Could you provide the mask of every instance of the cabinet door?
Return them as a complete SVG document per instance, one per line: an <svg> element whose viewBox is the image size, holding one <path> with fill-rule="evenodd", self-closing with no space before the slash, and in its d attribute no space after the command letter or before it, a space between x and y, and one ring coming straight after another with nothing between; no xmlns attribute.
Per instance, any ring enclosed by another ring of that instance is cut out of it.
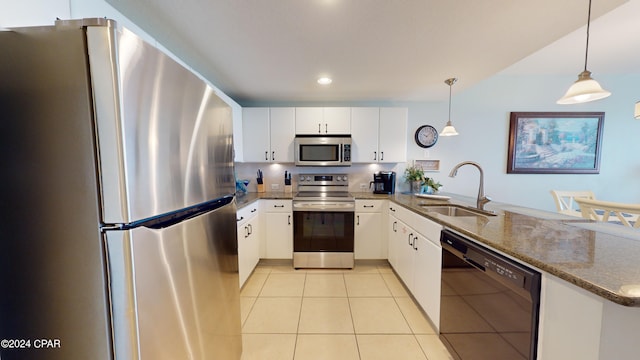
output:
<svg viewBox="0 0 640 360"><path fill-rule="evenodd" d="M269 108L243 108L243 153L245 162L270 162L270 154Z"/></svg>
<svg viewBox="0 0 640 360"><path fill-rule="evenodd" d="M434 324L439 328L440 312L441 274L441 264L442 248L418 233L415 239L414 280L412 292L415 298Z"/></svg>
<svg viewBox="0 0 640 360"><path fill-rule="evenodd" d="M354 237L355 235L354 254L355 259L386 259L386 250L383 246L382 223L382 213L356 213Z"/></svg>
<svg viewBox="0 0 640 360"><path fill-rule="evenodd" d="M249 266L249 258L250 254L249 245L249 225L247 221L244 224L237 227L238 254L239 285L241 288L249 275L250 271L248 270Z"/></svg>
<svg viewBox="0 0 640 360"><path fill-rule="evenodd" d="M319 107L304 107L300 108L295 108L295 133L303 135L307 134L316 135L324 133L323 125L323 108Z"/></svg>
<svg viewBox="0 0 640 360"><path fill-rule="evenodd" d="M266 251L266 258L271 259L293 259L293 236L292 213L266 212L265 215L265 229Z"/></svg>
<svg viewBox="0 0 640 360"><path fill-rule="evenodd" d="M407 117L408 113L407 108L380 108L379 141L378 149L379 151L379 162L391 163L406 162L407 144Z"/></svg>
<svg viewBox="0 0 640 360"><path fill-rule="evenodd" d="M412 288L414 276L414 260L415 258L413 245L416 232L402 221L398 220L398 234L399 236L397 240L397 264L396 271L409 290L413 292Z"/></svg>
<svg viewBox="0 0 640 360"><path fill-rule="evenodd" d="M368 163L377 162L379 157L378 150L379 115L379 108L352 108L351 113L352 154L352 162L363 162Z"/></svg>
<svg viewBox="0 0 640 360"><path fill-rule="evenodd" d="M391 266L395 269L397 269L397 261L398 225L398 221L396 217L389 214L388 231L388 260Z"/></svg>
<svg viewBox="0 0 640 360"><path fill-rule="evenodd" d="M271 146L269 156L271 161L276 162L294 162L294 149L295 127L295 108L270 108L270 144Z"/></svg>
<svg viewBox="0 0 640 360"><path fill-rule="evenodd" d="M351 134L351 108L347 107L327 107L323 109L323 121L321 125L321 131L322 133L334 135L339 134Z"/></svg>

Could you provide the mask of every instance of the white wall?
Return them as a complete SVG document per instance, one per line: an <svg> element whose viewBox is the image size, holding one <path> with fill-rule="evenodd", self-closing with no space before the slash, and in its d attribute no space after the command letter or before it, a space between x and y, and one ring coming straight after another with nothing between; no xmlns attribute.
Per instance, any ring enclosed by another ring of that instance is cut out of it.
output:
<svg viewBox="0 0 640 360"><path fill-rule="evenodd" d="M514 76L498 75L486 80L467 90L453 96L452 120L460 136L440 139L430 151L430 157L441 160L441 172L436 178L446 186L442 190L476 196L478 183L477 169L470 167L461 168L456 178L447 178L448 171L460 161L471 160L482 164L485 174L485 192L496 200L542 209L555 210L550 193L551 189L567 190L592 189L598 198L614 201L640 203L640 187L636 186L640 175L640 161L637 156L640 152L640 121L633 119L633 106L640 97L640 74L619 76L597 76L598 81L614 94L610 97L596 102L577 105L558 105L554 103L575 79L571 77L547 76ZM557 175L541 174L507 174L506 170L509 129L509 116L511 111L605 111L601 156L600 175L568 174ZM441 130L447 117L447 103L442 104L414 104L409 108L410 129L414 130L421 124L432 124ZM409 158L423 158L423 152L411 140L408 151Z"/></svg>

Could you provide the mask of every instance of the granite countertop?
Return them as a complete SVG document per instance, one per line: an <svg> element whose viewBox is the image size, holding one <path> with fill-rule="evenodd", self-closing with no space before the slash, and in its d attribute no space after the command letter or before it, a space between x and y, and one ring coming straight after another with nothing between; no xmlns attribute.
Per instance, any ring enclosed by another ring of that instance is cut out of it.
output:
<svg viewBox="0 0 640 360"><path fill-rule="evenodd" d="M640 307L640 232L617 224L597 223L584 219L550 212L490 201L484 208L495 212L497 216L465 217L450 217L427 211L420 204L456 204L475 207L475 198L459 196L454 194L444 194L452 197L448 201L424 199L410 195L396 194L390 200L490 247L613 302L626 306Z"/></svg>
<svg viewBox="0 0 640 360"><path fill-rule="evenodd" d="M624 227L618 224L596 223L585 219L503 203L491 202L485 205L485 209L496 212L496 216L462 217L450 217L426 211L422 204L454 204L475 207L475 198L445 193L449 200L439 200L427 199L405 194L385 195L373 194L369 192L353 192L355 199L368 199L389 200L489 247L573 284L608 300L625 306L640 307L640 231ZM279 192L267 192L265 193L250 193L237 197L238 209L260 199L292 199L294 194Z"/></svg>

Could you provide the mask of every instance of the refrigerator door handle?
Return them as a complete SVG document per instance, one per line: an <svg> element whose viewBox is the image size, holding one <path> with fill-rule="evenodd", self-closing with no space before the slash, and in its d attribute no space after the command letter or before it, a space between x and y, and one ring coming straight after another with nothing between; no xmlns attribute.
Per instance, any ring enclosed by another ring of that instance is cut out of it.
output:
<svg viewBox="0 0 640 360"><path fill-rule="evenodd" d="M234 195L228 195L220 198L195 205L179 210L167 213L153 217L125 224L106 224L102 226L102 230L128 230L139 227L144 227L152 229L160 229L172 226L186 220L214 210L224 206L232 202L234 198Z"/></svg>

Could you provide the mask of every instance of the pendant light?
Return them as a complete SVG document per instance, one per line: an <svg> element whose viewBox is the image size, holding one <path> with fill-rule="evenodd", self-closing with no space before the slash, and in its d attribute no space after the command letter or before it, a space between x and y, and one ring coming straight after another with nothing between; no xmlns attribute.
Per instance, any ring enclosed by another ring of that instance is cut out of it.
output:
<svg viewBox="0 0 640 360"><path fill-rule="evenodd" d="M640 101L638 101L637 103L636 101L634 113L634 118L640 120Z"/></svg>
<svg viewBox="0 0 640 360"><path fill-rule="evenodd" d="M585 62L584 71L578 75L578 80L571 86L563 97L557 101L557 104L574 104L588 102L605 98L611 95L611 93L603 89L597 81L591 78L591 72L587 70L587 63L589 39L590 18L591 10L591 0L589 0L589 5L587 27L587 31L585 57Z"/></svg>
<svg viewBox="0 0 640 360"><path fill-rule="evenodd" d="M451 123L451 91L452 85L459 79L455 78L450 78L446 80L445 79L445 84L449 85L450 90L449 93L449 117L445 127L439 135L440 136L453 136L458 135L458 133Z"/></svg>

